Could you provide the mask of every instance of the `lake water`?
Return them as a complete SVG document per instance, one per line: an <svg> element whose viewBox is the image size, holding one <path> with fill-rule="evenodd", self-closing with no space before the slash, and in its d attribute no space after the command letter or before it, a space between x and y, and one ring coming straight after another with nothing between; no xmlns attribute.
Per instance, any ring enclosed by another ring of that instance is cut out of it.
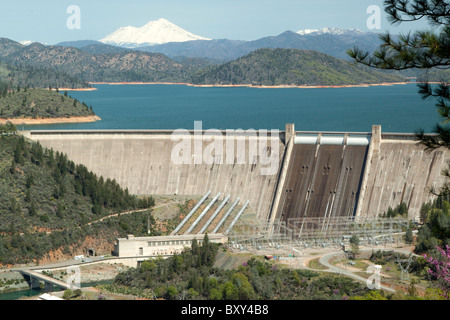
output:
<svg viewBox="0 0 450 320"><path fill-rule="evenodd" d="M5 293L1 293L0 296L0 300L17 300L23 298L34 297L40 295L44 293L44 290L33 289L29 289L27 290L23 290Z"/></svg>
<svg viewBox="0 0 450 320"><path fill-rule="evenodd" d="M297 131L329 131L370 132L372 124L381 124L383 132L414 132L421 127L428 133L440 119L436 111L434 100L422 100L415 83L404 85L363 87L359 88L277 88L217 87L193 87L181 85L94 85L99 90L79 92L70 91L69 95L94 107L95 113L103 119L94 123L64 124L32 126L24 126L27 129L194 129L194 121L202 121L202 129L277 129L284 130L286 123L295 123Z"/></svg>

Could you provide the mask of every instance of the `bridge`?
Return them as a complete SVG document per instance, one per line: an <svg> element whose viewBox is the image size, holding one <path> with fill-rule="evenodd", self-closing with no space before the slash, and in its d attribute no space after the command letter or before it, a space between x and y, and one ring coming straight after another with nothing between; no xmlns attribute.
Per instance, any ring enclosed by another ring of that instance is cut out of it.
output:
<svg viewBox="0 0 450 320"><path fill-rule="evenodd" d="M77 260L70 260L44 266L25 268L15 268L10 270L21 274L30 287L30 289L40 289L42 281L44 284L44 292L53 292L55 287L59 288L63 290L70 289L77 289L76 282L69 283L65 281L53 278L43 273L44 270L64 270L68 271L84 266L101 263L118 264L123 264L130 267L137 267L139 263L145 260L154 258L154 255L139 256L135 255L133 256L111 257L94 257L84 260L84 262ZM162 254L161 257L164 258L171 256L170 254Z"/></svg>
<svg viewBox="0 0 450 320"><path fill-rule="evenodd" d="M59 280L46 275L40 272L34 270L28 269L22 269L17 271L22 274L29 285L31 289L36 289L40 288L40 282L43 281L45 285L45 292L49 292L53 291L53 287L55 286L59 287L63 289L69 289L74 288L74 286L64 281Z"/></svg>

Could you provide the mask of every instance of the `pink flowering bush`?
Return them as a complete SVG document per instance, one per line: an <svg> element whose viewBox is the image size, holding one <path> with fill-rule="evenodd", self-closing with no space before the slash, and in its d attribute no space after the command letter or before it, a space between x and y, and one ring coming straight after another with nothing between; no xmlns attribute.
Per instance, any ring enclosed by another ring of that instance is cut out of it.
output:
<svg viewBox="0 0 450 320"><path fill-rule="evenodd" d="M437 249L442 256L438 258L434 258L430 256L424 255L425 259L432 265L432 268L428 269L428 273L436 278L439 286L447 300L449 298L450 284L450 247L446 244L446 250L441 249L443 248L437 247Z"/></svg>

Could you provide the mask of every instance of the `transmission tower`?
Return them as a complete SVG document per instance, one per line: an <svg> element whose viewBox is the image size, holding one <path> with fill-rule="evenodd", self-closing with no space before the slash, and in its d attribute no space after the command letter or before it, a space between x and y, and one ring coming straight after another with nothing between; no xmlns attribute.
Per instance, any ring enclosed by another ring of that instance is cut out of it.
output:
<svg viewBox="0 0 450 320"><path fill-rule="evenodd" d="M395 261L399 264L401 271L400 279L403 280L409 280L409 271L412 261L412 253L410 253L408 259L398 259Z"/></svg>

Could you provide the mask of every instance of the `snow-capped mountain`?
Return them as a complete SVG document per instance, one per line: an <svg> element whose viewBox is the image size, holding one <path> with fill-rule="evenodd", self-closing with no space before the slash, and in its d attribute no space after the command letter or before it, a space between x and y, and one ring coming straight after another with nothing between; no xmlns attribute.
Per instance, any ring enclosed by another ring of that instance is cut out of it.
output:
<svg viewBox="0 0 450 320"><path fill-rule="evenodd" d="M28 40L22 40L24 41L19 41L19 43L25 46L28 46L35 42L40 43L44 45L47 45L47 43L40 42Z"/></svg>
<svg viewBox="0 0 450 320"><path fill-rule="evenodd" d="M155 21L151 21L141 27L134 27L132 26L122 27L100 40L100 42L107 44L115 45L132 48L159 44L163 44L171 42L183 42L195 40L210 40L210 39L196 35L185 30L165 19L163 18Z"/></svg>
<svg viewBox="0 0 450 320"><path fill-rule="evenodd" d="M33 41L27 40L22 40L24 41L19 41L20 44L27 46L33 43Z"/></svg>
<svg viewBox="0 0 450 320"><path fill-rule="evenodd" d="M325 27L324 28L318 29L306 29L297 31L298 34L302 35L306 35L315 34L313 35L324 34L342 35L349 34L361 34L365 33L358 29L346 29L331 27L332 28Z"/></svg>

